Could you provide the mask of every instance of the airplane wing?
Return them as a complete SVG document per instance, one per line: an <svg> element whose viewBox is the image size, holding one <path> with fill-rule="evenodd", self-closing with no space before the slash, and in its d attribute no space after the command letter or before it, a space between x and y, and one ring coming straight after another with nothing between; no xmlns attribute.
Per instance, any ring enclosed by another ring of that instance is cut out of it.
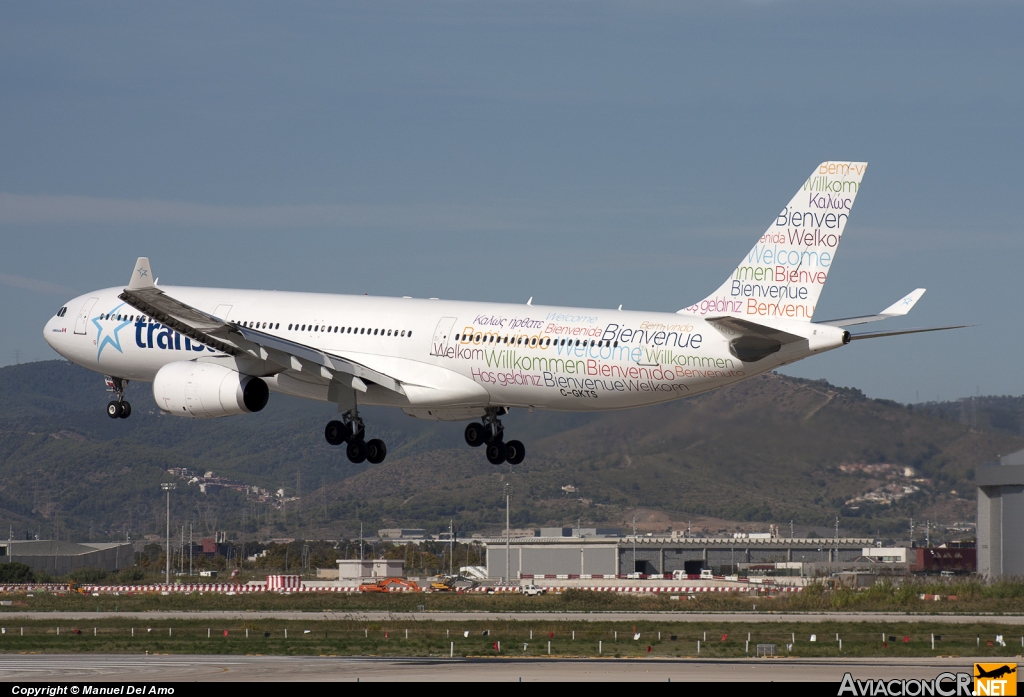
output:
<svg viewBox="0 0 1024 697"><path fill-rule="evenodd" d="M732 316L707 318L707 322L725 331L726 335L731 335L735 337L729 341L730 352L742 361L751 362L760 360L780 350L783 344L804 340L801 336Z"/></svg>
<svg viewBox="0 0 1024 697"><path fill-rule="evenodd" d="M366 391L366 381L372 382L400 394L405 394L400 381L348 359L328 353L319 349L220 319L186 304L168 295L155 285L148 258L139 257L131 281L118 298L167 326L192 339L233 356L247 356L279 365L283 371L287 369L311 373L330 380L337 380L362 392Z"/></svg>
<svg viewBox="0 0 1024 697"><path fill-rule="evenodd" d="M831 320L815 323L839 327L847 327L887 319L892 317L903 316L907 314L927 290L923 288L918 288L895 303L878 313L880 314Z"/></svg>

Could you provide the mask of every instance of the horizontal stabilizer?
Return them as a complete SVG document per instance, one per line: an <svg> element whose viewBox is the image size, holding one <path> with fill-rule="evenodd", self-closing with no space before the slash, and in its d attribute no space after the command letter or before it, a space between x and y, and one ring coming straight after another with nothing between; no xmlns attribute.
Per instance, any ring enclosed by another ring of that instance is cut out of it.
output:
<svg viewBox="0 0 1024 697"><path fill-rule="evenodd" d="M906 316L927 290L923 288L919 288L875 315L845 318L816 323L832 326L841 327L853 326L900 316Z"/></svg>
<svg viewBox="0 0 1024 697"><path fill-rule="evenodd" d="M859 334L852 334L850 337L851 341L855 340L879 338L884 337L920 333L939 331L977 326L979 325L951 325L947 326L888 331Z"/></svg>

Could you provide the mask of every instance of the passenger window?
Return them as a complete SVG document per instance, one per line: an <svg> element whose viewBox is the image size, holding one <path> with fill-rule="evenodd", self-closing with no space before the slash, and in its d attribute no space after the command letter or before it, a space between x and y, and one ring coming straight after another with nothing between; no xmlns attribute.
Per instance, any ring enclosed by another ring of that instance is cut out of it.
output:
<svg viewBox="0 0 1024 697"><path fill-rule="evenodd" d="M412 333L410 330L407 335L407 338L411 338L412 334Z"/></svg>

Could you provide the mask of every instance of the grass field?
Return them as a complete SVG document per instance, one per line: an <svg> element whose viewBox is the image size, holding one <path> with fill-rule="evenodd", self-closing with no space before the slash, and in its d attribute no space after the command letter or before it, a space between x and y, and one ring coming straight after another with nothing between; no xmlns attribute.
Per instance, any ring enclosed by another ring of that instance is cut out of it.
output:
<svg viewBox="0 0 1024 697"><path fill-rule="evenodd" d="M880 584L865 590L840 589L828 590L815 584L797 593L770 596L744 593L702 593L689 598L684 594L630 594L573 590L528 598L517 593L483 594L425 593L362 594L356 593L254 593L233 596L217 593L155 593L82 595L45 593L0 595L0 599L13 604L0 606L0 619L5 611L30 610L41 611L64 610L91 611L209 610L380 611L409 612L422 608L428 611L481 611L504 612L539 611L750 611L782 612L829 611L951 613L1024 613L1024 582L1006 581L989 585L974 581L954 583L918 583L907 581L900 585ZM942 601L921 600L921 594L941 595Z"/></svg>
<svg viewBox="0 0 1024 697"><path fill-rule="evenodd" d="M732 657L755 656L758 644L774 644L775 655L801 657L855 657L988 656L1006 658L1022 654L1022 636L1006 634L1008 628L982 623L954 626L925 623L858 623L782 624L706 623L656 622L610 623L537 621L390 622L326 621L254 621L157 620L152 622L104 620L63 623L32 619L3 626L0 636L0 651L7 653L66 653L71 652L185 654L440 656L547 656L562 656L669 657L698 656L707 657ZM1003 634L1005 647L995 642L997 634ZM937 637L932 649L932 633Z"/></svg>

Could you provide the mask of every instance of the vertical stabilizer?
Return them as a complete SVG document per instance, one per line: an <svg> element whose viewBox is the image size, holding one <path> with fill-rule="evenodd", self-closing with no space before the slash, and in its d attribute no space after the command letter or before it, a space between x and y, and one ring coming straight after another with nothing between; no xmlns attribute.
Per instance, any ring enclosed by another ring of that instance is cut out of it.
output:
<svg viewBox="0 0 1024 697"><path fill-rule="evenodd" d="M751 319L776 317L810 321L836 252L868 163L828 161L819 165L741 263L718 290L700 302L683 309L680 313L708 316L733 316Z"/></svg>

